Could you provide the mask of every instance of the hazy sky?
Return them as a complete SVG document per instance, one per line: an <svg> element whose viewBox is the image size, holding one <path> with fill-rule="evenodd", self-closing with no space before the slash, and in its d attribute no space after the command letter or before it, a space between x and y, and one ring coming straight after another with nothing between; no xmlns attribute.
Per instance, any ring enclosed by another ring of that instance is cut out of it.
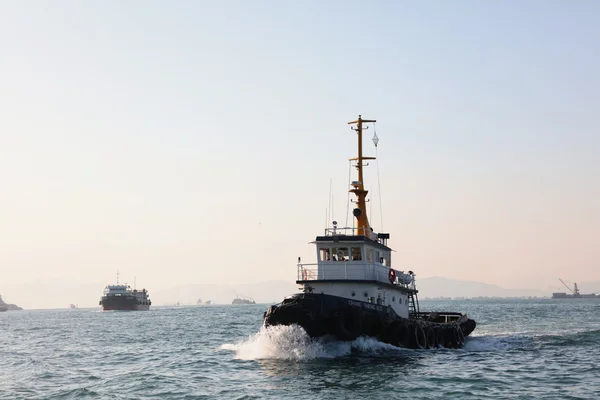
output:
<svg viewBox="0 0 600 400"><path fill-rule="evenodd" d="M96 304L105 284L114 281L117 268L125 280L156 291L188 283L242 283L275 279L296 280L296 256L312 262L314 249L307 243L323 230L331 179L335 219L345 222L349 157L355 156L355 135L345 124L359 115L377 120L384 230L390 232L394 267L414 270L420 277L439 276L498 284L510 288L559 288L557 276L573 281L600 280L600 51L600 4L595 1L325 1L237 1L59 1L1 2L0 11L0 291L8 301L41 307L51 303L40 288L90 285L86 296L72 299L73 303ZM371 163L365 181L373 196L372 226L381 230L375 163ZM375 153L367 131L367 156Z"/></svg>

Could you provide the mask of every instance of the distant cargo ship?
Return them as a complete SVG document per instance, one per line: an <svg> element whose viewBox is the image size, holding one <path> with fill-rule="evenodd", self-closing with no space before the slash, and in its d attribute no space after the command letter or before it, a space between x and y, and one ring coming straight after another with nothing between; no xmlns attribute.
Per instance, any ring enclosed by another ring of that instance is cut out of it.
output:
<svg viewBox="0 0 600 400"><path fill-rule="evenodd" d="M148 292L146 289L139 290L133 289L127 284L121 285L119 283L119 275L117 271L117 285L107 285L99 303L103 310L149 310L151 303Z"/></svg>
<svg viewBox="0 0 600 400"><path fill-rule="evenodd" d="M232 304L255 304L255 301L251 299L241 298L236 296L236 297L232 302Z"/></svg>
<svg viewBox="0 0 600 400"><path fill-rule="evenodd" d="M581 294L578 288L577 283L574 283L574 286L572 290L563 280L559 278L560 282L568 288L571 293L559 292L553 293L552 296L553 299L563 299L586 298L600 298L600 296L594 293L588 294Z"/></svg>

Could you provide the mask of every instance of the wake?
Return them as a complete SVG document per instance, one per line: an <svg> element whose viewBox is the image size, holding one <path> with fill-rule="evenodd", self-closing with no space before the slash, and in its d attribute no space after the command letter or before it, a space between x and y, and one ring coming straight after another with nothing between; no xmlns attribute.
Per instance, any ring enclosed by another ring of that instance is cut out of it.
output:
<svg viewBox="0 0 600 400"><path fill-rule="evenodd" d="M234 351L236 359L247 360L272 359L295 360L308 360L320 358L334 358L348 356L357 352L371 354L380 354L391 350L397 352L404 350L370 337L362 337L350 342L343 342L335 340L328 340L327 338L311 339L302 328L296 325L285 326L279 325L278 326L262 327L259 332L242 341L235 344L225 344L220 347L221 350Z"/></svg>

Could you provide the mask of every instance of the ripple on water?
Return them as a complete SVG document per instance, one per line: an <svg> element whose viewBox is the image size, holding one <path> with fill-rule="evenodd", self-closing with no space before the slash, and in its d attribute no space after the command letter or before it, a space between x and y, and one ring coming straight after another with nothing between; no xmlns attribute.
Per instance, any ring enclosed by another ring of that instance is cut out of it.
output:
<svg viewBox="0 0 600 400"><path fill-rule="evenodd" d="M450 399L534 398L539 399L573 398L599 399L600 317L588 304L568 305L545 301L471 302L428 302L427 308L464 309L480 323L473 337L468 337L464 349L405 350L366 337L347 343L325 339L312 340L298 327L261 327L265 305L242 307L220 306L158 309L148 313L105 313L88 310L66 311L61 310L27 311L2 316L4 342L9 346L0 346L0 399L96 398L109 399L232 399L271 398L275 399L400 398L408 392L415 399L445 398Z"/></svg>

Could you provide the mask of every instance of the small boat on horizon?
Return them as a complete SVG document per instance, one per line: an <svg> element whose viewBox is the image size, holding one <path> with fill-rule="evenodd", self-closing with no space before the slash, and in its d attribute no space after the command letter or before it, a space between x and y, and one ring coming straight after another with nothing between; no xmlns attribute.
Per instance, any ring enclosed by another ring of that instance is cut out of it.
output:
<svg viewBox="0 0 600 400"><path fill-rule="evenodd" d="M236 295L236 297L232 302L232 304L256 304L254 300L247 298L240 298L240 297Z"/></svg>
<svg viewBox="0 0 600 400"><path fill-rule="evenodd" d="M377 121L364 119L359 115L357 120L349 122L358 137L358 156L350 159L357 170L357 180L349 182L349 193L355 196L351 227L339 227L336 221L311 243L315 245L317 263L302 263L298 256L296 283L301 286L301 292L287 297L280 303L271 306L264 314L264 326L269 326L297 324L303 328L310 337L332 336L338 340L349 341L362 336L369 336L398 347L413 348L431 348L435 347L462 348L465 338L476 328L476 323L465 314L457 312L424 312L420 310L414 272L394 269L391 258L392 249L388 247L389 233L376 233L370 225L366 206L367 198L363 173L364 161L376 158L363 156L362 135L365 123L373 123ZM379 140L375 132L373 139L376 148Z"/></svg>

